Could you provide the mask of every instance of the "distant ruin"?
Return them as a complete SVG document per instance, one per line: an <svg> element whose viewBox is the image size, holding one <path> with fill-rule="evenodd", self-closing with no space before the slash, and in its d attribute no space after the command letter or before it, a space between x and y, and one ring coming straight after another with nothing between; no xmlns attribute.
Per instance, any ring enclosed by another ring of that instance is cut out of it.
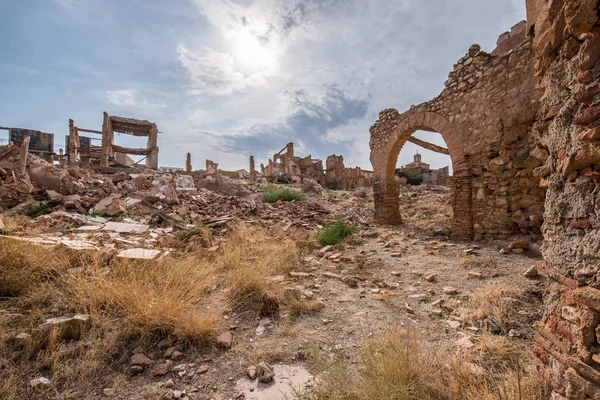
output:
<svg viewBox="0 0 600 400"><path fill-rule="evenodd" d="M304 157L296 157L294 153L294 145L290 142L270 159L267 165L261 164L261 171L260 175L270 182L295 183L299 183L304 179L313 179L323 186L335 190L352 190L358 187L372 186L373 176L373 172L362 170L360 167L350 168L344 166L343 156L338 156L334 154L327 157L324 169L322 160L318 159L313 159L311 155ZM254 156L251 156L250 166L251 176L254 163Z"/></svg>
<svg viewBox="0 0 600 400"><path fill-rule="evenodd" d="M396 175L399 176L403 173L414 175L423 178L422 184L429 184L445 186L449 184L449 166L434 170L430 169L430 165L421 160L421 156L418 152L414 156L414 161L396 169Z"/></svg>

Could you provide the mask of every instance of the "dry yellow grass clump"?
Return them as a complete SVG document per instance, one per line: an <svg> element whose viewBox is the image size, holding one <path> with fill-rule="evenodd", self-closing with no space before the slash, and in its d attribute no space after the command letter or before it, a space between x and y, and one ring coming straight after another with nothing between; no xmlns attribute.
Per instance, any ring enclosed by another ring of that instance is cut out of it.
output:
<svg viewBox="0 0 600 400"><path fill-rule="evenodd" d="M60 259L63 257L57 249L33 245L30 243L9 238L0 238L0 297L12 297L21 295L37 287L40 283L55 278L59 272L61 264Z"/></svg>
<svg viewBox="0 0 600 400"><path fill-rule="evenodd" d="M517 309L514 305L525 296L524 290L518 287L504 284L496 284L494 285L489 285L473 291L468 307L462 312L462 319L471 322L475 322L480 321L486 318L490 318L504 331L508 330L507 322L513 317Z"/></svg>
<svg viewBox="0 0 600 400"><path fill-rule="evenodd" d="M96 264L88 267L81 276L71 278L73 308L81 309L95 317L107 319L122 318L132 326L135 332L141 335L156 334L160 335L171 334L183 339L198 340L209 340L219 332L222 312L219 306L215 305L210 297L211 288L219 281L214 268L206 261L191 257L179 259L168 258L158 261L145 261L121 259L114 260L108 269Z"/></svg>
<svg viewBox="0 0 600 400"><path fill-rule="evenodd" d="M258 306L265 290L278 294L278 285L271 278L292 268L298 263L298 251L294 242L271 239L265 232L238 226L225 238L218 251L198 255L194 253L173 256L151 261L122 259L99 253L81 253L70 250L44 247L12 239L0 239L0 297L11 297L0 302L0 399L29 398L32 393L28 383L31 377L46 376L52 379L52 393L43 392L47 399L59 398L65 393L74 398L85 396L91 389L109 386L128 361L131 350L140 345L149 349L166 336L200 347L212 341L223 329L224 312L233 307ZM72 313L83 313L92 315L92 326L78 341L40 340L34 335L29 343L20 343L14 339L19 332L30 332L46 319ZM12 315L8 320L3 315Z"/></svg>
<svg viewBox="0 0 600 400"><path fill-rule="evenodd" d="M426 343L414 332L392 330L362 346L360 353L360 362L356 370L349 369L343 359L333 364L317 360L317 368L323 370L315 388L297 396L297 400L490 400L503 399L535 400L543 398L543 388L534 366L533 355L526 353L515 352L515 357L505 358L506 353L499 359L494 352L498 347L487 344L477 346L467 354L457 355L455 350L436 347L431 343ZM505 343L502 347L511 345Z"/></svg>
<svg viewBox="0 0 600 400"><path fill-rule="evenodd" d="M225 274L225 283L234 306L246 305L250 302L256 302L264 292L277 289L270 278L278 274L283 274L294 268L298 262L299 255L297 246L292 241L276 240L269 238L265 232L249 228L237 227L222 246L222 251L214 262L217 270Z"/></svg>

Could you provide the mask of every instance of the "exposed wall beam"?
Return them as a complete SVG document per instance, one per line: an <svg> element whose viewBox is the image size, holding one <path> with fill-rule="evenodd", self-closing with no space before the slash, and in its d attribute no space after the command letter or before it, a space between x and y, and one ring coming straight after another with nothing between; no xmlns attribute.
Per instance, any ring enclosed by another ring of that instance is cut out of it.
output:
<svg viewBox="0 0 600 400"><path fill-rule="evenodd" d="M447 155L450 155L448 149L428 142L419 139L412 136L408 138L408 141L424 148L432 151Z"/></svg>

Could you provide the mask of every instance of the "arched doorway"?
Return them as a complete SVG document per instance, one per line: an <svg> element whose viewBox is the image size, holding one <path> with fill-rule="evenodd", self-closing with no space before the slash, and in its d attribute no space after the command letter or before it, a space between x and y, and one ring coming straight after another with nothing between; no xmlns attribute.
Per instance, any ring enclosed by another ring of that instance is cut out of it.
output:
<svg viewBox="0 0 600 400"><path fill-rule="evenodd" d="M371 153L370 157L374 170L376 181L374 185L375 219L380 223L398 224L402 222L401 213L399 206L400 183L395 180L395 169L400 151L412 134L418 130L440 133L447 145L447 149L451 159L454 173L451 179L453 217L452 228L453 236L468 238L473 238L472 187L472 175L469 162L469 157L463 153L458 132L450 121L436 113L430 112L408 112L406 118L400 119L397 110L390 109L384 111L380 117L381 125L371 127ZM391 114L386 117L385 113Z"/></svg>

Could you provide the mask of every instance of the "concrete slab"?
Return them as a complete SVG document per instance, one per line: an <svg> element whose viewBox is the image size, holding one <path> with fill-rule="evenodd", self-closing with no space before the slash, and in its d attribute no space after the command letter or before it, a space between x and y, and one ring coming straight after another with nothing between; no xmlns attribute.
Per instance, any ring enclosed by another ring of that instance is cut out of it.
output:
<svg viewBox="0 0 600 400"><path fill-rule="evenodd" d="M111 222L106 223L102 230L106 231L110 231L120 233L141 233L145 232L149 229L149 225L129 223L117 222Z"/></svg>
<svg viewBox="0 0 600 400"><path fill-rule="evenodd" d="M131 248L133 249L122 250L117 256L122 258L145 259L155 259L161 254L161 250L157 250L138 248Z"/></svg>

